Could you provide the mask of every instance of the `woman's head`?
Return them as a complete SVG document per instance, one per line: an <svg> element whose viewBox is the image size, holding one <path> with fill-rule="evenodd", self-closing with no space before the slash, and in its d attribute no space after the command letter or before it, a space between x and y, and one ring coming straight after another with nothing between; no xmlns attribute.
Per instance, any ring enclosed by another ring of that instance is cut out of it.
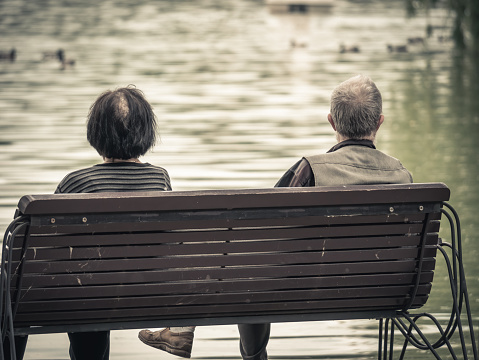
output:
<svg viewBox="0 0 479 360"><path fill-rule="evenodd" d="M143 93L139 90L132 86L121 88L112 91L107 91L100 95L92 105L89 112L87 120L87 138L90 144L96 149L99 154L105 158L112 158L125 160L138 157L143 155L155 145L157 128L156 117L151 106L145 98Z"/></svg>

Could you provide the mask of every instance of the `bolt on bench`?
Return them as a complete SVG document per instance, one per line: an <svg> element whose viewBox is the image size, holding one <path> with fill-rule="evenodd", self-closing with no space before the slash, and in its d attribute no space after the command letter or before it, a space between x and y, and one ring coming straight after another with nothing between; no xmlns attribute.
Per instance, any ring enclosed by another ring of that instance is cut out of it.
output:
<svg viewBox="0 0 479 360"><path fill-rule="evenodd" d="M436 254L440 248L438 234L443 205L449 198L449 189L442 183L244 190L35 195L22 197L18 205L17 216L5 233L2 256L1 285L2 337L13 339L12 335L144 328L149 327L352 319L380 319L379 359L387 354L387 341L393 342L395 325L412 345L430 349L436 355L435 348L449 343L448 337L458 326L457 321L462 307L457 304L451 318L453 323L437 343L432 343L414 333L415 319L407 311L425 305L431 290ZM464 290L461 277L460 298L462 302ZM393 324L388 334L388 321Z"/></svg>

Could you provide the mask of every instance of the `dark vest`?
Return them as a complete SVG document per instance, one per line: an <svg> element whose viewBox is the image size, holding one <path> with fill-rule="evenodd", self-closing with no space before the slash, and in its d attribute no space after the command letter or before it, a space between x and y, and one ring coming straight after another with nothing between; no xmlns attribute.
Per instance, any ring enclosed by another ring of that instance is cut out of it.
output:
<svg viewBox="0 0 479 360"><path fill-rule="evenodd" d="M363 146L345 146L335 151L306 158L311 166L314 176L315 182L315 186L331 186L352 185L375 184L390 184L412 183L412 176L406 168L398 160L375 149Z"/></svg>

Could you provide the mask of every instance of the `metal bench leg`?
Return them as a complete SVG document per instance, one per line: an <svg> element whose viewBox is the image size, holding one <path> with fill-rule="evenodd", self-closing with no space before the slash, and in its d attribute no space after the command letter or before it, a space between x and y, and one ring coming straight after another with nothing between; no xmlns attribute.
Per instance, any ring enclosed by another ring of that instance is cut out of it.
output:
<svg viewBox="0 0 479 360"><path fill-rule="evenodd" d="M478 360L478 353L474 331L462 259L461 229L458 215L454 209L448 204L444 202L442 212L449 222L450 228L451 243L444 242L440 239L438 246L438 252L442 254L448 271L452 302L450 318L447 324L444 328L435 317L428 313L414 314L410 314L406 311L398 312L398 317L392 319L393 323L392 328L397 327L405 338L401 354L399 359L403 360L406 349L409 343L418 349L431 351L438 360L441 359L436 349L446 346L452 359L456 360L458 358L451 344L450 340L454 334L456 329L460 340L461 351L464 360L468 359L468 347L471 346L474 360ZM427 318L436 326L439 334L439 338L433 342L430 342L420 329L416 323L421 318ZM464 307L467 317L467 324L465 321L464 326L467 326L470 333L470 344L466 344L466 338L461 315L463 312ZM446 252L449 248L450 254ZM402 320L406 320L407 324Z"/></svg>
<svg viewBox="0 0 479 360"><path fill-rule="evenodd" d="M11 360L16 360L13 320L15 313L14 305L12 306L10 294L10 285L12 273L12 255L13 243L17 233L29 225L26 221L26 217L20 216L15 218L6 230L2 246L1 272L0 275L0 309L1 317L0 321L1 339L0 360L3 360L5 356L4 347L3 349L4 342L9 341L10 353Z"/></svg>
<svg viewBox="0 0 479 360"><path fill-rule="evenodd" d="M379 328L378 351L378 360L388 360L388 340L389 342L389 360L392 360L393 356L394 334L394 328L393 323L389 333L389 326L390 318L383 319L382 317L379 321Z"/></svg>

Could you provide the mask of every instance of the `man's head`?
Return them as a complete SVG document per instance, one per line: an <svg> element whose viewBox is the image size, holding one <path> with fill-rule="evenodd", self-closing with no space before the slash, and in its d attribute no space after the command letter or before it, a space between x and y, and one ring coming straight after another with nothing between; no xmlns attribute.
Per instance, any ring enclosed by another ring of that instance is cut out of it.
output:
<svg viewBox="0 0 479 360"><path fill-rule="evenodd" d="M100 95L93 104L90 109L87 120L87 138L91 145L97 150L99 154L105 158L121 159L125 160L138 157L143 155L156 144L156 119L151 106L145 98L141 91L131 86L122 88L119 88L113 91L107 91Z"/></svg>
<svg viewBox="0 0 479 360"><path fill-rule="evenodd" d="M331 96L331 110L328 119L334 129L337 133L338 140L355 139L367 139L374 140L377 130L384 120L382 113L382 98L378 89L372 80L368 76L358 75L343 82L334 89Z"/></svg>

